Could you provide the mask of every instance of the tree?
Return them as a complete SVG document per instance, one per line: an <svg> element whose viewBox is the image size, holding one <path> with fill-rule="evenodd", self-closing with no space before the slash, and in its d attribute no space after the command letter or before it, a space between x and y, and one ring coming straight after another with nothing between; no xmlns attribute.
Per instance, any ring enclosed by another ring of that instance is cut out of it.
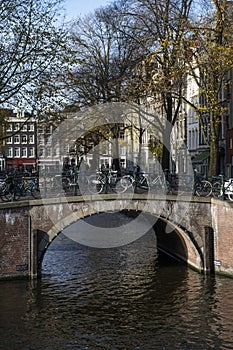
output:
<svg viewBox="0 0 233 350"><path fill-rule="evenodd" d="M193 57L189 61L189 73L195 81L199 89L200 96L198 103L186 100L195 110L198 116L206 144L210 147L209 176L219 175L219 137L222 121L222 116L226 109L226 105L224 105L224 96L221 95L227 84L230 83L224 80L228 71L233 68L233 38L231 33L233 29L232 10L232 3L225 0L216 0L205 2L207 11L197 18L190 29L190 36L186 46L189 47L189 57Z"/></svg>
<svg viewBox="0 0 233 350"><path fill-rule="evenodd" d="M4 107L19 106L22 108L30 109L41 108L42 101L45 97L44 105L48 102L48 98L55 95L58 70L60 73L64 59L61 54L64 50L65 40L65 34L63 30L58 28L58 11L62 0L0 0L0 52L1 56L0 65L0 105Z"/></svg>
<svg viewBox="0 0 233 350"><path fill-rule="evenodd" d="M126 101L126 96L125 89L133 67L142 59L143 53L136 43L125 33L118 30L118 25L121 27L123 19L118 11L114 11L113 7L110 6L96 11L92 14L83 18L79 18L72 26L72 48L74 51L74 62L76 59L76 66L71 70L67 86L71 99L70 104L76 104L79 108L83 106L91 106L107 102Z"/></svg>
<svg viewBox="0 0 233 350"><path fill-rule="evenodd" d="M135 89L138 93L139 100L143 102L154 104L155 108L155 113L160 117L160 128L163 133L162 169L170 169L170 139L172 128L178 117L185 85L186 71L185 38L188 34L188 21L192 3L192 0L161 0L157 1L151 0L139 0L135 1L129 1L131 9L126 11L125 15L135 17L135 29L142 28L144 40L139 43L145 48L147 53L150 46L150 52L146 54L140 68L138 66L140 72L138 82L136 80ZM134 92L133 96L137 95Z"/></svg>

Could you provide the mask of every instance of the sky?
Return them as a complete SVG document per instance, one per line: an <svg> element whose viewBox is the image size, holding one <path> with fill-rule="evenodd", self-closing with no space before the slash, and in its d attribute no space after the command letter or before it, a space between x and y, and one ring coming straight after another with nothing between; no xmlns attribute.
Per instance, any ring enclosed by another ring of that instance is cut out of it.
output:
<svg viewBox="0 0 233 350"><path fill-rule="evenodd" d="M69 20L74 19L79 16L85 15L91 12L95 9L100 7L108 5L111 1L109 0L65 0L63 5L65 9L66 13L66 15Z"/></svg>

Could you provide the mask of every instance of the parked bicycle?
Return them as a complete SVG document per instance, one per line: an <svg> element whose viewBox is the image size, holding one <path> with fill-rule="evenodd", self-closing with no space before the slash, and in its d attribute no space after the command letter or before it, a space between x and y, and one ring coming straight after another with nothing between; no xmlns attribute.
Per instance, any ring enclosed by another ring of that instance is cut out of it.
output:
<svg viewBox="0 0 233 350"><path fill-rule="evenodd" d="M40 195L39 184L37 179L33 179L28 182L29 181L22 178L17 178L9 176L2 182L0 189L0 196L3 201L17 201L22 197L27 197L27 196L35 198L35 199L40 198Z"/></svg>
<svg viewBox="0 0 233 350"><path fill-rule="evenodd" d="M107 193L107 192L109 188L114 191L112 192L119 193L124 193L127 189L127 185L124 181L120 181L123 179L117 175L119 174L117 173L119 172L107 169L103 171L99 171L95 174L90 175L87 179L88 184L88 189L91 194Z"/></svg>
<svg viewBox="0 0 233 350"><path fill-rule="evenodd" d="M144 172L138 172L140 173L135 173L132 175L124 175L120 180L123 187L126 187L126 190L130 190L134 192L137 192L137 190L149 191L161 192L159 193L165 194L167 191L167 182L165 176L160 174L157 175L153 178L148 174Z"/></svg>
<svg viewBox="0 0 233 350"><path fill-rule="evenodd" d="M197 174L198 173L194 171L195 176L194 179L194 186L193 195L196 195L200 197L207 197L211 195L212 193L212 186L211 182L204 177L204 176Z"/></svg>
<svg viewBox="0 0 233 350"><path fill-rule="evenodd" d="M193 189L194 185L193 176L184 174L169 174L168 179L168 189L167 193L169 194L178 196L183 195L188 195L193 194Z"/></svg>
<svg viewBox="0 0 233 350"><path fill-rule="evenodd" d="M198 175L196 171L194 173L194 177L190 175L182 174L169 174L167 183L167 193L170 194L178 196L181 195L192 195L202 197L206 197L211 195L212 191L212 185L210 181L209 181L203 176L199 174Z"/></svg>
<svg viewBox="0 0 233 350"><path fill-rule="evenodd" d="M218 179L213 183L212 187L212 191L213 197L225 199L226 197L231 201L233 201L233 178L226 179L225 180L223 175L219 175Z"/></svg>

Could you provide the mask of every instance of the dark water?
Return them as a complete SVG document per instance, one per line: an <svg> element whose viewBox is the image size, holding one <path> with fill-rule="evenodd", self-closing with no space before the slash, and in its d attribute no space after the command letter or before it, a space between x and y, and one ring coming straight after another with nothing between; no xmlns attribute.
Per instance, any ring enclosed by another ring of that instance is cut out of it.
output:
<svg viewBox="0 0 233 350"><path fill-rule="evenodd" d="M22 281L0 282L0 349L32 349L51 350L72 349L141 350L168 349L233 349L233 280L225 278L207 278L173 261L167 261L158 256L154 236L151 232L133 243L123 247L111 249L88 248L72 241L61 235L52 243L45 256L41 280L33 282Z"/></svg>

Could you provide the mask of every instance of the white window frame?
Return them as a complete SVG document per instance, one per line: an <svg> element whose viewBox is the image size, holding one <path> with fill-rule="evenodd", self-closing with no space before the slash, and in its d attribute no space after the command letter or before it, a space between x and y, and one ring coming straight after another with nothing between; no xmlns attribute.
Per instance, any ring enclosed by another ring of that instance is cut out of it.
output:
<svg viewBox="0 0 233 350"><path fill-rule="evenodd" d="M8 131L12 132L13 131L13 127L12 123L9 123L6 128L6 131Z"/></svg>
<svg viewBox="0 0 233 350"><path fill-rule="evenodd" d="M14 157L16 158L20 158L20 147L15 147L14 150Z"/></svg>
<svg viewBox="0 0 233 350"><path fill-rule="evenodd" d="M126 150L125 146L120 146L120 155L123 156L126 154Z"/></svg>
<svg viewBox="0 0 233 350"><path fill-rule="evenodd" d="M14 144L20 144L20 135L18 134L16 135L14 135Z"/></svg>
<svg viewBox="0 0 233 350"><path fill-rule="evenodd" d="M8 154L8 158L13 158L13 148L11 148L13 147L9 148L7 152Z"/></svg>
<svg viewBox="0 0 233 350"><path fill-rule="evenodd" d="M28 137L28 143L30 144L34 144L34 134L29 134Z"/></svg>
<svg viewBox="0 0 233 350"><path fill-rule="evenodd" d="M27 158L27 147L22 147L21 152L22 158Z"/></svg>
<svg viewBox="0 0 233 350"><path fill-rule="evenodd" d="M28 150L28 154L29 158L34 158L35 156L35 148L34 147L30 147Z"/></svg>
<svg viewBox="0 0 233 350"><path fill-rule="evenodd" d="M28 131L34 131L34 124L30 123L28 125Z"/></svg>
<svg viewBox="0 0 233 350"><path fill-rule="evenodd" d="M8 137L6 140L6 144L12 144L13 143L13 139L12 136Z"/></svg>
<svg viewBox="0 0 233 350"><path fill-rule="evenodd" d="M21 135L21 143L23 144L27 144L27 135ZM22 139L26 138L25 139L25 140Z"/></svg>

